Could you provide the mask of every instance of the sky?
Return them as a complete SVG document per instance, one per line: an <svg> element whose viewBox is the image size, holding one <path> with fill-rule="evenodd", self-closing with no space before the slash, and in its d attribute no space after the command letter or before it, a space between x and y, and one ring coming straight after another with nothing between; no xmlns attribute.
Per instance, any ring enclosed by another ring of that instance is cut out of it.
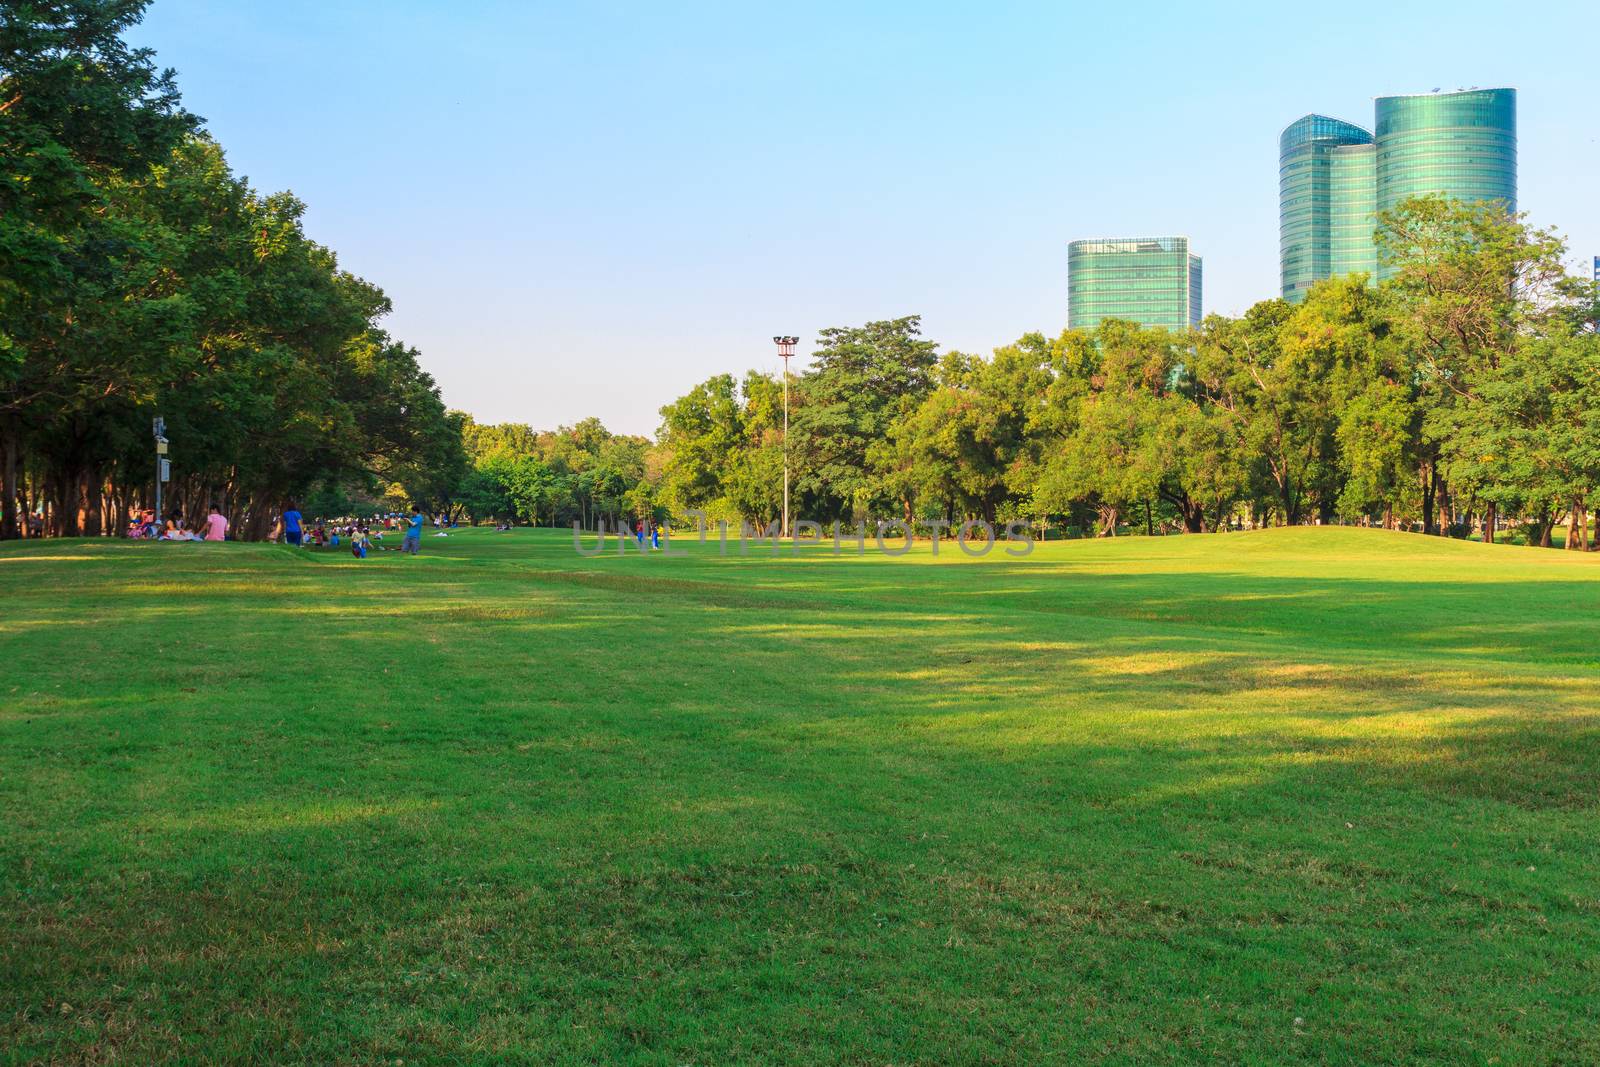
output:
<svg viewBox="0 0 1600 1067"><path fill-rule="evenodd" d="M449 404L487 422L520 421L544 430L597 415L615 432L654 434L661 406L715 373L779 369L772 335L797 334L803 358L820 329L915 314L943 348L985 353L1034 329L1055 335L1066 325L1066 243L1082 237L1184 234L1204 260L1205 311L1233 314L1277 293L1277 135L1286 124L1313 110L1371 127L1373 97L1471 86L1519 88L1519 207L1570 238L1575 268L1600 254L1600 6L1588 0L1505 3L968 3L587 3L569 0L155 0L132 37L177 71L187 108L204 117L237 171L262 192L290 189L308 205L305 228L350 270L383 287L395 306L384 327L419 350Z"/></svg>

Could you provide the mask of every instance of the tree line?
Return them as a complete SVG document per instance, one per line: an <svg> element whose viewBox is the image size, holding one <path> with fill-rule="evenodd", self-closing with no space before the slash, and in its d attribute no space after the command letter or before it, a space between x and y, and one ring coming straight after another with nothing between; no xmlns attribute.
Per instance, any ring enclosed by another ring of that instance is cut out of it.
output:
<svg viewBox="0 0 1600 1067"><path fill-rule="evenodd" d="M1197 330L1178 333L1112 320L1089 332L1029 333L985 357L937 350L915 316L822 332L810 368L792 384L789 454L797 515L827 523L901 519L1025 521L1043 536L1212 531L1247 525L1345 522L1494 539L1510 525L1529 543L1547 545L1563 520L1569 547L1587 547L1600 472L1600 346L1594 285L1566 274L1562 241L1498 206L1424 196L1379 218L1380 253L1392 276L1375 286L1362 276L1322 281L1299 305L1263 300L1240 317L1208 316ZM662 409L660 503L765 524L780 512L783 452L777 380L754 373L713 377Z"/></svg>
<svg viewBox="0 0 1600 1067"><path fill-rule="evenodd" d="M594 417L552 432L538 432L523 424L481 425L464 416L464 441L472 465L454 495L454 505L479 521L521 522L564 526L575 522L587 530L604 521L610 529L658 511L654 488L659 481L659 452L647 437L612 434Z"/></svg>
<svg viewBox="0 0 1600 1067"><path fill-rule="evenodd" d="M449 413L416 353L377 325L391 305L379 288L341 269L334 254L305 236L302 203L288 193L261 195L230 170L221 148L182 106L172 71L157 69L151 51L128 47L122 36L141 17L146 0L76 0L0 6L0 310L0 537L17 537L28 515L57 535L111 533L130 508L151 502L154 476L152 417L164 417L172 450L171 501L194 523L212 501L224 506L243 536L262 536L285 500L326 487L440 503L467 472L460 417Z"/></svg>

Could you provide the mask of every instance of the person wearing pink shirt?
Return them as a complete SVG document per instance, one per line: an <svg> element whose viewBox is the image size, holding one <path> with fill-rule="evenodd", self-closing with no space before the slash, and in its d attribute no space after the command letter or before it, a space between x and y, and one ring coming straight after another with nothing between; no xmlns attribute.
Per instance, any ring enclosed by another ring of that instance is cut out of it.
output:
<svg viewBox="0 0 1600 1067"><path fill-rule="evenodd" d="M219 505L213 504L210 513L206 519L204 540L209 541L224 541L229 527L228 519L221 514Z"/></svg>

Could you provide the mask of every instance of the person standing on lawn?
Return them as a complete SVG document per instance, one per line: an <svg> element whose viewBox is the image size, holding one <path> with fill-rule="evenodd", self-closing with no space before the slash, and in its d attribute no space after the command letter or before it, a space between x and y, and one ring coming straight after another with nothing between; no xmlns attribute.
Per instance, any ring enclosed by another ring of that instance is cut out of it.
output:
<svg viewBox="0 0 1600 1067"><path fill-rule="evenodd" d="M420 549L420 542L424 521L421 509L413 504L406 531L402 544L402 552L417 555Z"/></svg>
<svg viewBox="0 0 1600 1067"><path fill-rule="evenodd" d="M282 513L282 521L285 543L299 547L302 543L303 532L302 523L302 517L294 502L290 500Z"/></svg>

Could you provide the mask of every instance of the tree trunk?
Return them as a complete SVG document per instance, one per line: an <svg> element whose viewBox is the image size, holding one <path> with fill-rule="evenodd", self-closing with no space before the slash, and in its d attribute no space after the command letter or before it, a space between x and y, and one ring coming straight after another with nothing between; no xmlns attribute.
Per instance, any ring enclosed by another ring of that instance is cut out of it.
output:
<svg viewBox="0 0 1600 1067"><path fill-rule="evenodd" d="M1205 518L1203 506L1195 501L1187 501L1183 509L1184 531L1192 533L1205 533Z"/></svg>
<svg viewBox="0 0 1600 1067"><path fill-rule="evenodd" d="M1485 544L1494 544L1495 540L1497 517L1497 506L1491 502L1486 506L1483 521L1483 539Z"/></svg>
<svg viewBox="0 0 1600 1067"><path fill-rule="evenodd" d="M1146 528L1147 536L1154 536L1151 506L1150 502L1147 498L1144 502L1145 508Z"/></svg>
<svg viewBox="0 0 1600 1067"><path fill-rule="evenodd" d="M54 526L57 536L70 537L78 535L77 514L75 509L70 506L70 494L67 479L58 475L52 479L51 491L54 514Z"/></svg>
<svg viewBox="0 0 1600 1067"><path fill-rule="evenodd" d="M1421 480L1423 489L1422 508L1423 532L1428 535L1433 535L1439 532L1435 514L1438 486L1437 469L1431 462L1424 464Z"/></svg>
<svg viewBox="0 0 1600 1067"><path fill-rule="evenodd" d="M0 540L16 539L21 536L18 520L17 497L17 472L19 464L20 441L15 417L7 419L0 431Z"/></svg>
<svg viewBox="0 0 1600 1067"><path fill-rule="evenodd" d="M100 537L103 532L103 516L101 488L97 474L91 468L83 468L75 479L79 517L79 529L84 537Z"/></svg>

